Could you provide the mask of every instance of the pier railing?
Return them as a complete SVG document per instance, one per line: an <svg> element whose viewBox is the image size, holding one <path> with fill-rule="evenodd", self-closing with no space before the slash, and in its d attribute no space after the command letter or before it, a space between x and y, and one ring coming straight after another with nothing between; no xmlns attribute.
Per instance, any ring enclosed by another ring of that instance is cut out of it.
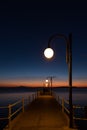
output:
<svg viewBox="0 0 87 130"><path fill-rule="evenodd" d="M76 120L86 120L87 122L87 106L73 105L73 121ZM68 116L70 114L69 107L69 101L65 100L63 97L59 97L56 93L53 92L53 96L55 97L58 102L58 103L60 106L62 110L62 112L65 112Z"/></svg>
<svg viewBox="0 0 87 130"><path fill-rule="evenodd" d="M28 104L37 98L37 97L40 93L39 91L37 94L37 92L33 94L26 99L22 98L22 99L12 104L10 104L7 106L0 107L0 111L2 109L7 109L8 111L8 115L5 117L1 116L0 119L2 121L7 120L8 122L6 126L7 129L10 130L11 130L12 126L12 121L20 112L24 112ZM86 120L87 122L87 106L73 105L73 120ZM53 95L56 99L59 105L59 108L63 111L61 112L65 112L68 116L70 114L69 107L69 101L65 100L64 98L59 96L55 93L53 91ZM82 112L82 114L79 113ZM79 116L80 114L80 118Z"/></svg>
<svg viewBox="0 0 87 130"><path fill-rule="evenodd" d="M9 124L5 127L10 130L11 130L11 122L20 112L24 112L27 105L31 102L36 99L38 95L36 94L38 93L36 93L32 94L32 95L28 97L28 99L21 98L23 99L19 100L16 102L12 104L7 105L9 106L4 106L0 107L0 109L7 109L8 113L8 116L4 117L2 117L4 116L0 117L0 121L8 120L7 121L9 122L6 124Z"/></svg>

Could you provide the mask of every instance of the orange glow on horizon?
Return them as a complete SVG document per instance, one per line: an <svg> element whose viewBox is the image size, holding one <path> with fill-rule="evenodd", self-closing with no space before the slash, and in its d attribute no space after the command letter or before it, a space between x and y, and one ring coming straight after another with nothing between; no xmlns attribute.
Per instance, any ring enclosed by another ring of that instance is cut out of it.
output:
<svg viewBox="0 0 87 130"><path fill-rule="evenodd" d="M6 80L4 81L0 81L0 86L5 86L3 87L7 86L11 87L20 86L26 86L35 87L39 87L44 86L44 81L42 80L29 80L31 81L27 80ZM64 80L66 81L62 80L64 81L61 80L57 81L58 80L54 80L53 83L53 87L64 86L68 86L68 81ZM72 85L75 86L80 87L84 86L82 87L87 87L87 81L85 80L86 81L80 80L74 80Z"/></svg>

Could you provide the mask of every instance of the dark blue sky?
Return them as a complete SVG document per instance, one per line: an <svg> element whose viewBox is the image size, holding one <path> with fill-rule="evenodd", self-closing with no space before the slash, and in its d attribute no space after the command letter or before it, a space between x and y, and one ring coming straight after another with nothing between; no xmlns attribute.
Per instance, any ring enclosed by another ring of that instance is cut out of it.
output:
<svg viewBox="0 0 87 130"><path fill-rule="evenodd" d="M67 65L65 61L65 57L66 45L64 39L55 39L53 42L52 47L55 49L56 53L54 59L54 60L48 62L44 57L43 54L44 49L47 47L47 43L51 35L58 33L64 34L64 35L68 36L69 33L72 32L73 38L72 44L73 62L73 85L87 85L87 6L86 8L87 3L86 0L81 1L71 0L60 0L62 1L55 0L51 1L43 0L39 1L33 0L26 2L18 2L13 1L4 3L4 2L0 3L0 83L1 85L5 84L15 84L19 83L19 85L28 84L32 81L31 85L32 83L37 84L38 80L42 85L46 76L55 76L57 77L53 80L58 83L56 84L63 85L67 85L65 83L68 78L68 69Z"/></svg>

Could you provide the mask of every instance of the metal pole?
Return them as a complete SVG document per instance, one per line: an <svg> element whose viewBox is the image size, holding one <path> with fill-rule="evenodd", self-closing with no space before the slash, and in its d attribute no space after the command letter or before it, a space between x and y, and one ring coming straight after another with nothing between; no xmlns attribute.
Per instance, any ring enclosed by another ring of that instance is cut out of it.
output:
<svg viewBox="0 0 87 130"><path fill-rule="evenodd" d="M52 77L50 77L51 83L51 96L52 94Z"/></svg>
<svg viewBox="0 0 87 130"><path fill-rule="evenodd" d="M22 98L22 112L24 112L24 98Z"/></svg>
<svg viewBox="0 0 87 130"><path fill-rule="evenodd" d="M64 98L62 98L62 112L64 112Z"/></svg>
<svg viewBox="0 0 87 130"><path fill-rule="evenodd" d="M9 130L11 130L11 107L10 103L8 107L9 109Z"/></svg>
<svg viewBox="0 0 87 130"><path fill-rule="evenodd" d="M58 37L59 38L64 38L66 42L67 46L67 52L66 50L67 53L66 54L67 58L66 56L67 59L66 60L68 64L69 78L69 112L70 110L69 119L70 117L69 127L72 128L73 126L73 111L72 98L72 33L70 33L68 39L65 35L61 34L56 34L50 37L49 41L48 42L48 46L50 46L50 42L51 43L53 39Z"/></svg>
<svg viewBox="0 0 87 130"><path fill-rule="evenodd" d="M69 36L69 64L68 62L69 68L69 112L70 110L69 119L70 117L69 127L72 128L73 126L73 111L72 98L72 33L70 33Z"/></svg>

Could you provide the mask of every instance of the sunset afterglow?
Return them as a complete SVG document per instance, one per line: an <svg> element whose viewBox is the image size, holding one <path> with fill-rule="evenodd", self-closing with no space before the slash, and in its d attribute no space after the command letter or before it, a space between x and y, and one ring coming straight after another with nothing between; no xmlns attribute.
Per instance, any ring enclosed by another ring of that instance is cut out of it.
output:
<svg viewBox="0 0 87 130"><path fill-rule="evenodd" d="M44 79L39 80L41 79L34 80L36 79L28 80L24 80L26 79L22 80L24 79L20 80L22 79L18 80L7 80L1 81L0 79L0 86L8 86L13 87L20 86L35 87L42 87L47 84L48 87L48 82L46 81L45 83ZM58 87L64 86L68 86L68 81L66 80L53 80L53 87L57 87L60 86ZM87 81L85 80L74 80L73 82L73 86L80 87L87 87Z"/></svg>
<svg viewBox="0 0 87 130"><path fill-rule="evenodd" d="M54 54L55 52L55 56L51 59L53 60L46 59L44 56L44 51L47 47L50 36L57 34L62 34L68 37L70 32L71 34L72 32L72 80L73 86L79 86L77 87L83 86L87 87L87 7L84 7L87 4L84 4L83 9L82 6L82 2L81 4L79 0L79 5L78 7L78 2L64 1L56 1L50 2L50 7L48 1L41 2L34 1L29 1L27 2L29 3L24 5L21 1L21 7L19 1L16 5L16 3L12 1L12 3L9 2L0 4L1 13L0 18L1 18L0 23L1 27L0 28L0 86L44 86L46 78L50 76L54 76L56 77L53 81L53 86L68 86L68 79L69 81L68 72L69 72L67 63L66 62L66 44L65 40L58 37L58 39L53 39L51 43L52 43L51 46L54 51L50 50L51 53L49 53L48 58ZM70 7L69 5L70 2ZM46 51L45 54L46 56ZM40 2L40 6L39 5Z"/></svg>

